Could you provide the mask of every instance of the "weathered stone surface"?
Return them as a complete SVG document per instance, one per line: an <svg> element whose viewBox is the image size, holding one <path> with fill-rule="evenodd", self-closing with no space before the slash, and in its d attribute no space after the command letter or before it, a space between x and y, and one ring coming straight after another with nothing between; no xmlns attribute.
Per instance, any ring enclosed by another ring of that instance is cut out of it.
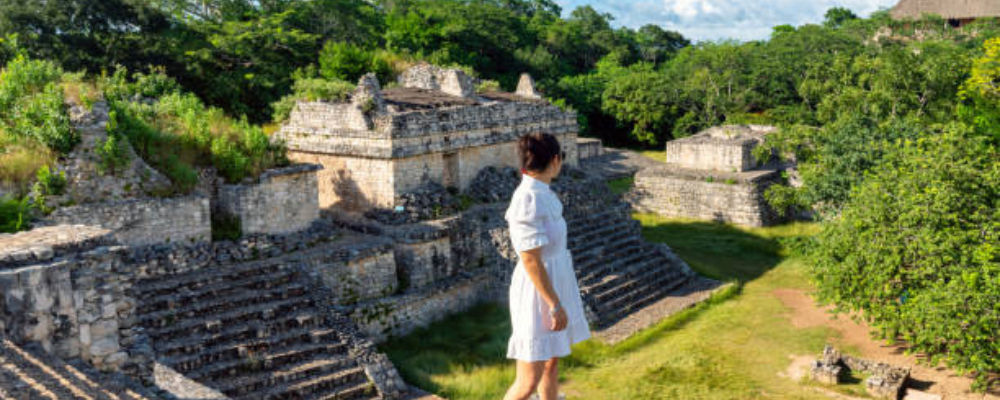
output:
<svg viewBox="0 0 1000 400"><path fill-rule="evenodd" d="M179 243L190 243L211 240L210 202L208 198L199 196L189 196L176 198L149 198L91 203L59 208L45 218L40 224L49 226L72 224L94 226L111 230L113 235L118 242L129 245L147 245L168 242Z"/></svg>
<svg viewBox="0 0 1000 400"><path fill-rule="evenodd" d="M528 73L522 73L519 79L515 94L519 96L531 99L541 99L542 95L536 89L534 80Z"/></svg>
<svg viewBox="0 0 1000 400"><path fill-rule="evenodd" d="M234 217L240 221L240 228L244 234L278 234L289 233L309 228L319 216L319 196L316 174L322 167L316 164L299 164L288 167L266 171L254 182L220 186L215 204L215 212Z"/></svg>
<svg viewBox="0 0 1000 400"><path fill-rule="evenodd" d="M666 163L684 169L707 170L730 172L741 172L756 168L761 165L752 154L753 149L763 142L765 135L777 129L770 126L748 125L728 125L710 128L689 137L668 141L666 147Z"/></svg>
<svg viewBox="0 0 1000 400"><path fill-rule="evenodd" d="M464 74L455 71L439 74L441 70L429 65L418 65L402 76L403 88L381 91L387 107L371 107L371 126L361 126L351 122L350 104L332 104L320 102L300 102L275 138L286 143L290 151L289 158L295 161L323 164L325 170L319 174L320 207L335 207L339 210L361 212L374 208L394 209L400 196L432 182L464 191L482 168L489 166L519 166L514 143L519 136L535 132L546 132L557 136L566 151L568 165L577 165L576 116L543 101L512 95L495 94L479 97L463 94L461 98L446 94L451 85L458 91L466 93Z"/></svg>
<svg viewBox="0 0 1000 400"><path fill-rule="evenodd" d="M115 242L110 230L96 226L78 225L60 225L40 228L14 234L0 233L0 269L11 268L22 265L48 261L58 256L63 256L72 252L90 249L97 246L111 244Z"/></svg>
<svg viewBox="0 0 1000 400"><path fill-rule="evenodd" d="M876 398L897 400L903 395L910 372L908 368L895 367L891 365L846 355L834 349L831 345L827 345L818 361L814 362L811 372L811 377L821 382L831 384L839 383L841 372L845 368L853 372L870 374L865 383L868 394Z"/></svg>
<svg viewBox="0 0 1000 400"><path fill-rule="evenodd" d="M408 69L401 74L398 79L401 86L408 88L415 88L440 91L449 95L460 97L469 98L475 96L475 85L472 78L459 69L445 69L426 63L422 63Z"/></svg>
<svg viewBox="0 0 1000 400"><path fill-rule="evenodd" d="M743 172L726 172L682 169L669 166L660 166L642 170L636 174L634 187L628 198L637 211L655 213L666 216L694 218L752 226L763 226L778 221L778 217L765 200L763 194L766 189L780 180L780 172L776 170L758 170Z"/></svg>
<svg viewBox="0 0 1000 400"><path fill-rule="evenodd" d="M578 156L582 162L582 160L601 156L603 153L603 148L600 139L592 138L577 138Z"/></svg>

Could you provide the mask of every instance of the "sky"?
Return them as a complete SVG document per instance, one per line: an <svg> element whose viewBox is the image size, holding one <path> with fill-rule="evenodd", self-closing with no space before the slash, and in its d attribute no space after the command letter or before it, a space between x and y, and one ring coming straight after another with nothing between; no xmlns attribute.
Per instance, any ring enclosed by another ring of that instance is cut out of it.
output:
<svg viewBox="0 0 1000 400"><path fill-rule="evenodd" d="M808 23L821 23L826 10L833 7L843 7L851 9L855 14L864 17L875 11L892 7L899 0L634 0L556 0L567 16L577 6L590 5L600 12L610 13L615 19L612 25L638 28L647 24L656 24L666 29L681 32L684 36L696 41L726 39L751 40L768 38L774 26L785 24L796 26Z"/></svg>

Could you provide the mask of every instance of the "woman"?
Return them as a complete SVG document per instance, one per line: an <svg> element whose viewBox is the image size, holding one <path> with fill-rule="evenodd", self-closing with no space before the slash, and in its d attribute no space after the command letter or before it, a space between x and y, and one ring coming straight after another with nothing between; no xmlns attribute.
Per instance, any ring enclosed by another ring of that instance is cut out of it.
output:
<svg viewBox="0 0 1000 400"><path fill-rule="evenodd" d="M505 217L508 222L512 243L520 259L514 270L509 294L513 333L508 345L508 358L516 359L516 379L503 400L527 400L537 389L541 400L555 400L558 393L558 359L569 355L571 345L590 337L589 327L585 317L570 253L567 248L566 223L562 216L562 204L550 188L551 181L559 174L565 157L556 138L549 134L529 134L519 139L518 148L522 169L522 181L514 193Z"/></svg>

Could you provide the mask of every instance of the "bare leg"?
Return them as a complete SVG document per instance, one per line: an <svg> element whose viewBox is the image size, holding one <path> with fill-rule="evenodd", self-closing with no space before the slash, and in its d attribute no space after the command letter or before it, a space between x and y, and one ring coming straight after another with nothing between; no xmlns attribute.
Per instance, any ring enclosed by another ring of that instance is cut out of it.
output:
<svg viewBox="0 0 1000 400"><path fill-rule="evenodd" d="M545 362L541 379L538 386L540 400L557 400L558 392L558 358L552 358Z"/></svg>
<svg viewBox="0 0 1000 400"><path fill-rule="evenodd" d="M504 400L527 400L535 391L543 374L543 370L547 362L543 361L534 362L516 361L516 379L505 395Z"/></svg>

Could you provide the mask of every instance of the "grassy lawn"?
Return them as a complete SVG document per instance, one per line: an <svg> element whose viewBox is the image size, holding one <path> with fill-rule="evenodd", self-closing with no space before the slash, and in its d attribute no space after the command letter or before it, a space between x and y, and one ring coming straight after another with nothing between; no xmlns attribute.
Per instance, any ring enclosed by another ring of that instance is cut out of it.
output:
<svg viewBox="0 0 1000 400"><path fill-rule="evenodd" d="M618 345L608 346L593 340L580 343L563 363L563 391L572 399L815 399L818 394L808 386L778 375L788 368L791 355L817 354L828 340L835 340L837 334L826 327L798 329L788 320L788 309L772 293L777 289L810 289L805 267L800 260L788 258L777 239L814 233L816 226L807 224L796 224L769 228L747 229L698 221L667 219L649 215L636 215L648 240L666 242L695 269L704 275L742 283L704 304L674 316ZM500 399L513 378L513 364L504 358L510 326L505 308L494 305L484 305L405 337L392 341L383 347L409 382L450 399Z"/></svg>
<svg viewBox="0 0 1000 400"><path fill-rule="evenodd" d="M661 150L639 150L638 152L642 155L646 157L651 158L657 161L664 162L666 161L666 153L665 148Z"/></svg>

